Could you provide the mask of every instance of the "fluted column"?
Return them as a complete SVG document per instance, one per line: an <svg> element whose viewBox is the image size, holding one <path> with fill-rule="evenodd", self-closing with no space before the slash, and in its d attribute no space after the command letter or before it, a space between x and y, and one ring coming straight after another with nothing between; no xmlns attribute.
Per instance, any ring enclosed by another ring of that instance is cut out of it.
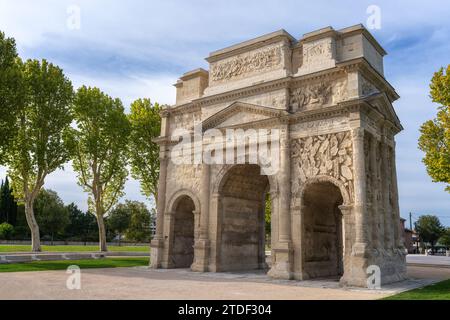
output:
<svg viewBox="0 0 450 320"><path fill-rule="evenodd" d="M371 212L370 216L372 217L370 220L372 235L372 244L375 249L379 249L381 245L380 239L379 228L379 215L377 193L378 189L377 172L377 165L376 153L377 141L375 137L371 134L370 141L370 165L371 185L369 186L371 189Z"/></svg>
<svg viewBox="0 0 450 320"><path fill-rule="evenodd" d="M392 148L391 157L390 162L391 160L391 175L393 199L393 207L394 227L396 227L397 233L396 231L397 236L395 240L395 246L398 248L404 249L403 231L401 227L400 220L400 216L398 198L397 174L396 171L395 148L395 147L395 142Z"/></svg>
<svg viewBox="0 0 450 320"><path fill-rule="evenodd" d="M280 182L279 187L280 197L279 195L280 203L279 207L280 209L280 218L279 223L280 227L279 232L279 242L291 242L290 207L291 194L290 173L290 156L289 133L289 129L287 125L285 128L285 132L281 134L280 149Z"/></svg>
<svg viewBox="0 0 450 320"><path fill-rule="evenodd" d="M392 215L392 209L390 205L389 194L389 182L391 178L391 174L389 171L389 147L387 144L386 137L383 137L381 148L382 162L382 193L384 212L384 230L385 248L388 249L395 247L393 239L393 232L391 219Z"/></svg>
<svg viewBox="0 0 450 320"><path fill-rule="evenodd" d="M160 240L163 239L163 231L164 225L163 227L165 207L166 193L166 188L167 166L168 159L164 158L160 160L160 168L158 184L157 210L157 221L155 235L154 239Z"/></svg>
<svg viewBox="0 0 450 320"><path fill-rule="evenodd" d="M201 204L200 227L200 239L204 240L208 240L209 220L209 215L210 193L210 165L206 164L202 164L202 169L201 194Z"/></svg>
<svg viewBox="0 0 450 320"><path fill-rule="evenodd" d="M155 235L150 245L151 251L150 267L155 268L160 268L163 257L164 243L164 227L166 198L167 168L169 159L167 153L166 146L163 140L160 144L160 154L159 152L160 169L158 183L158 193L156 201L157 211ZM170 112L168 107L163 107L161 113L161 134L160 138L166 138L169 134L169 120Z"/></svg>
<svg viewBox="0 0 450 320"><path fill-rule="evenodd" d="M190 268L194 271L203 272L208 271L209 255L210 242L209 239L209 218L210 196L210 165L206 164L202 164L201 191L200 189L201 197L200 222L200 226L199 239L197 239L194 245L194 262Z"/></svg>
<svg viewBox="0 0 450 320"><path fill-rule="evenodd" d="M272 261L272 266L268 274L273 278L288 279L292 279L292 251L291 228L290 203L291 199L290 154L289 126L287 124L282 127L280 137L280 168L278 174L278 190L279 194L278 201L278 220L279 230L278 240L275 247L272 251L273 252Z"/></svg>
<svg viewBox="0 0 450 320"><path fill-rule="evenodd" d="M367 206L366 197L367 193L365 165L364 144L364 128L357 128L352 131L354 152L353 151L354 163L354 171L355 175L354 184L355 202L354 206L355 224L355 242L354 247L359 251L364 251L367 247L369 243L367 213L366 214Z"/></svg>

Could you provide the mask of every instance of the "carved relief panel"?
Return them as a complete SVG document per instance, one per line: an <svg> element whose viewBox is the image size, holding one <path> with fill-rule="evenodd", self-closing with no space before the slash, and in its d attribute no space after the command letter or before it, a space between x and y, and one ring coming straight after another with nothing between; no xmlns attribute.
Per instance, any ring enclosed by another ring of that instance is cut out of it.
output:
<svg viewBox="0 0 450 320"><path fill-rule="evenodd" d="M242 78L255 73L259 73L272 70L281 66L282 62L282 48L279 44L278 46L265 47L265 48L243 54L211 64L210 69L210 79L214 82L220 82Z"/></svg>
<svg viewBox="0 0 450 320"><path fill-rule="evenodd" d="M326 81L318 83L308 84L302 86L291 90L290 95L290 107L293 112L314 109L331 104L336 104L347 99L348 98L347 85L347 79L343 78L336 81Z"/></svg>
<svg viewBox="0 0 450 320"><path fill-rule="evenodd" d="M299 189L300 185L307 181L307 179L312 178L318 175L329 175L343 182L351 197L353 194L353 156L351 134L349 131L336 133L314 136L292 140L291 145L291 155L294 166L294 176L297 177L293 183L293 191L294 193Z"/></svg>

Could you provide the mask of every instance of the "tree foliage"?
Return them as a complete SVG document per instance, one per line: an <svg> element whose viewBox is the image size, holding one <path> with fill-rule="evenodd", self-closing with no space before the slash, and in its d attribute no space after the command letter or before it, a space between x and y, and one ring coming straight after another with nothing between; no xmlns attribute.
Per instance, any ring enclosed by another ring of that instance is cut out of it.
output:
<svg viewBox="0 0 450 320"><path fill-rule="evenodd" d="M151 140L160 135L161 126L160 107L158 103L151 104L150 99L138 99L131 104L131 112L128 117L132 128L130 138L130 157L131 173L134 178L140 181L142 193L148 197L153 197L156 202L157 196L157 191L159 172L159 146Z"/></svg>
<svg viewBox="0 0 450 320"><path fill-rule="evenodd" d="M144 203L136 201L130 201L128 200L124 203L130 212L130 223L128 228L125 233L126 239L138 242L142 242L150 240L151 232L150 230L151 216L150 212L147 208Z"/></svg>
<svg viewBox="0 0 450 320"><path fill-rule="evenodd" d="M434 247L439 238L441 237L444 232L444 228L439 220L437 216L431 215L422 215L415 224L415 228L419 235L422 241L430 243L430 244L434 252Z"/></svg>
<svg viewBox="0 0 450 320"><path fill-rule="evenodd" d="M34 206L37 221L41 228L42 234L50 236L52 243L56 235L62 234L69 223L69 213L63 202L55 191L49 190L41 189L35 201Z"/></svg>
<svg viewBox="0 0 450 320"><path fill-rule="evenodd" d="M14 227L10 224L6 222L4 222L0 224L0 240L10 240L13 235L14 231Z"/></svg>
<svg viewBox="0 0 450 320"><path fill-rule="evenodd" d="M66 227L65 232L65 239L76 241L94 241L98 239L98 230L97 223L96 219L94 215L88 212L84 212L79 209L73 202L66 207L68 212L69 218L69 223Z"/></svg>
<svg viewBox="0 0 450 320"><path fill-rule="evenodd" d="M14 226L16 224L17 214L17 210L18 206L16 201L13 195L13 191L9 183L8 177L6 177L5 181L2 180L0 187L0 223L6 222Z"/></svg>
<svg viewBox="0 0 450 320"><path fill-rule="evenodd" d="M124 112L123 105L119 99L114 99L97 89L84 86L78 89L74 102L74 115L77 127L72 133L72 142L74 147L73 166L78 176L78 182L89 195L88 205L91 211L95 213L99 229L99 243L101 251L106 251L106 231L104 221L104 216L116 203L123 193L123 188L128 175L127 166L128 141L130 130L130 124Z"/></svg>
<svg viewBox="0 0 450 320"><path fill-rule="evenodd" d="M439 239L438 242L444 246L448 249L450 249L450 227L448 228L446 228L442 235Z"/></svg>
<svg viewBox="0 0 450 320"><path fill-rule="evenodd" d="M17 54L15 42L14 38L7 38L4 33L0 31L0 117L0 164L2 164L4 160L3 156L10 144L12 138L16 133L16 123L15 118L20 109L23 108L23 102L25 95L25 88L23 82L23 78L21 70L21 61Z"/></svg>
<svg viewBox="0 0 450 320"><path fill-rule="evenodd" d="M110 213L108 216L107 223L110 230L116 233L119 237L119 244L122 237L126 230L129 228L131 219L131 212L127 205L122 204L118 204Z"/></svg>
<svg viewBox="0 0 450 320"><path fill-rule="evenodd" d="M39 228L34 215L33 208L34 201L43 186L46 176L55 170L62 167L70 158L70 149L66 138L72 121L71 106L73 95L72 83L67 79L60 68L44 60L28 60L22 67L23 80L26 90L23 108L19 110L16 119L17 132L11 139L11 143L6 154L6 165L8 169L8 175L11 177L15 196L24 203L26 219L31 231L33 251L41 251Z"/></svg>
<svg viewBox="0 0 450 320"><path fill-rule="evenodd" d="M433 102L440 104L436 118L425 122L420 129L421 135L419 139L419 148L426 153L423 161L427 169L428 173L434 182L443 182L447 184L446 189L450 193L450 64L445 73L443 67L433 75L430 86L430 94Z"/></svg>

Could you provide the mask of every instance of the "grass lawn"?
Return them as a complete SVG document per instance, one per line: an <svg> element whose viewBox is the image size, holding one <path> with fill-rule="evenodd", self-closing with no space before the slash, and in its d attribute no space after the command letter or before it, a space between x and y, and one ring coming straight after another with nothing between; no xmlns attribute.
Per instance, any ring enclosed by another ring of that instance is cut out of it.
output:
<svg viewBox="0 0 450 320"><path fill-rule="evenodd" d="M111 258L93 259L75 260L53 261L37 261L22 263L0 264L0 272L17 272L34 271L57 270L64 270L71 265L78 265L81 269L94 268L111 268L124 267L145 266L149 266L149 258L142 257L125 257L123 258Z"/></svg>
<svg viewBox="0 0 450 320"><path fill-rule="evenodd" d="M450 279L444 281L421 288L415 289L384 298L384 300L450 300Z"/></svg>
<svg viewBox="0 0 450 320"><path fill-rule="evenodd" d="M57 245L53 246L47 245L42 245L42 252L78 252L95 251L99 251L98 246L83 246L61 245ZM149 252L149 246L108 246L108 250L118 252L118 251L139 252ZM13 252L30 252L30 245L0 245L0 253Z"/></svg>

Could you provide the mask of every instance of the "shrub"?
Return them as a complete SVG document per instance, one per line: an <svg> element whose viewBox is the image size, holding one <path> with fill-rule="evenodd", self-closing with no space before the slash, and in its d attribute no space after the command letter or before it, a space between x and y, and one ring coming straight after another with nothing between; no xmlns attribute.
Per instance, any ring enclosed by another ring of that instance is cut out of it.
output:
<svg viewBox="0 0 450 320"><path fill-rule="evenodd" d="M10 240L14 232L14 228L11 224L5 222L1 224L0 225L0 239L3 240Z"/></svg>

